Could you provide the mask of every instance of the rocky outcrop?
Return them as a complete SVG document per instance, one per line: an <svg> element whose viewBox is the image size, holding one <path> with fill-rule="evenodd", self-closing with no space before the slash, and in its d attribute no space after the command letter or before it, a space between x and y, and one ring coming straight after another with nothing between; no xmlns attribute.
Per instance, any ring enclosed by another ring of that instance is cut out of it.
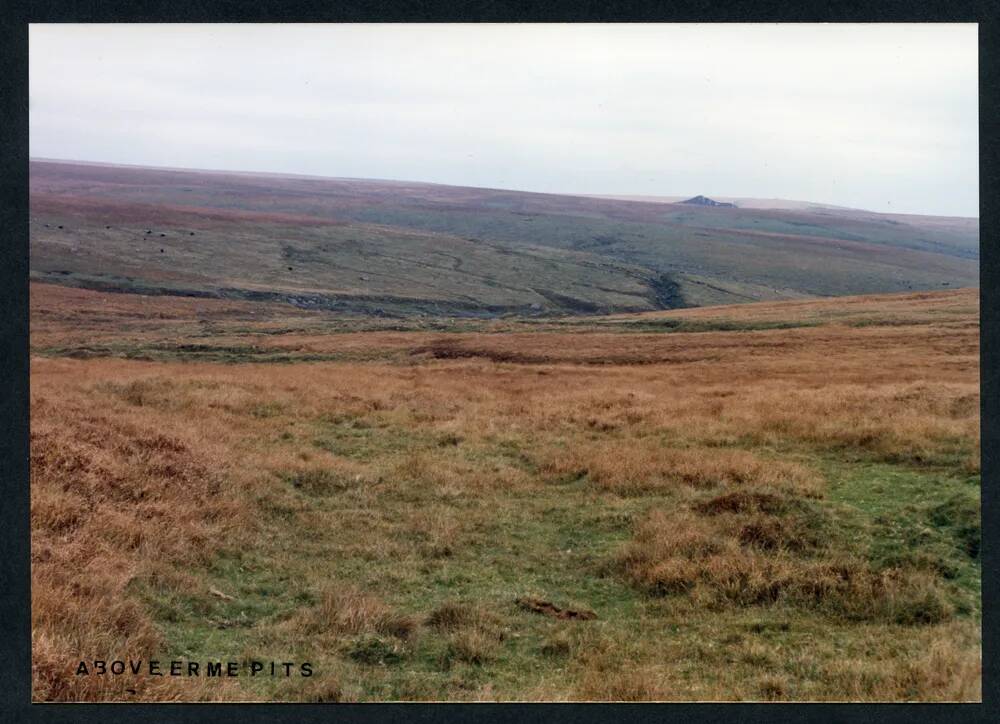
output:
<svg viewBox="0 0 1000 724"><path fill-rule="evenodd" d="M697 196L678 203L683 204L705 206L731 208L735 208L735 204L726 202L719 202L702 195L697 195Z"/></svg>

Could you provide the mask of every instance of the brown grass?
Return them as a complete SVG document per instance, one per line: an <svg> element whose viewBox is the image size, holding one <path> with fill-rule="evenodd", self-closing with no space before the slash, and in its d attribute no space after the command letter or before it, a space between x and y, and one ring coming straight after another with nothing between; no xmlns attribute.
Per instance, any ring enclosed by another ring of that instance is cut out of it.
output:
<svg viewBox="0 0 1000 724"><path fill-rule="evenodd" d="M831 320L816 327L779 330L658 334L585 331L434 333L392 332L268 335L248 319L249 307L212 300L148 300L35 286L33 292L33 345L183 343L206 317L221 327L212 344L235 340L298 353L349 349L373 351L373 361L246 365L33 356L32 362L32 594L34 699L47 701L253 698L244 691L169 679L125 682L70 675L80 658L154 657L168 648L163 629L132 589L141 584L211 603L203 572L225 549L262 547L275 531L305 529L326 555L394 566L379 594L368 580L337 580L313 587L314 602L268 629L268 635L342 639L384 637L406 657L422 634L445 637L443 661L478 670L503 660L507 626L475 601L442 601L417 616L386 598L394 583L447 575L451 561L477 546L487 548L507 515L514 531L532 522L516 518L524 500L562 489L629 521L631 538L604 560L581 560L626 582L651 607L689 601L706 615L734 616L748 610L780 606L860 631L906 627L910 649L869 654L830 648L821 659L800 661L804 671L822 671L830 688L812 691L794 671L764 672L789 658L757 645L737 655L764 662L760 676L735 680L708 667L692 679L664 669L653 655L546 632L548 658L568 662L564 680L535 682L522 696L559 699L816 698L963 699L978 697L978 637L954 613L937 576L910 568L878 568L841 545L817 456L909 466L913 469L978 472L978 326L973 292L926 296L907 325L852 327L833 313L855 301L805 302L793 312ZM338 670L290 695L319 701L363 696ZM452 690L464 699L501 696L463 681ZM862 316L878 317L879 299L864 298ZM449 360L426 354L434 346L463 352ZM541 555L528 541L520 549L534 563ZM894 319L912 308L887 301ZM793 654L809 657L804 643Z"/></svg>
<svg viewBox="0 0 1000 724"><path fill-rule="evenodd" d="M379 633L406 639L413 634L416 624L412 618L399 615L376 597L351 588L344 589L330 589L323 591L320 602L317 606L304 612L292 625L299 630L313 634L323 634L328 633L347 634Z"/></svg>
<svg viewBox="0 0 1000 724"><path fill-rule="evenodd" d="M821 479L812 471L801 465L773 460L765 460L750 452L707 447L681 448L670 447L656 439L641 439L624 446L618 441L596 443L584 449L560 450L542 466L545 472L555 476L588 478L603 489L623 495L633 495L654 492L664 487L683 485L699 488L711 488L721 485L743 486L752 485L768 485L791 489L806 495L817 495Z"/></svg>
<svg viewBox="0 0 1000 724"><path fill-rule="evenodd" d="M207 562L217 551L213 539L241 527L245 508L226 482L207 445L196 440L193 429L168 428L135 414L127 420L96 407L68 389L54 395L35 395L31 440L32 494L32 596L34 697L39 700L146 698L156 700L181 698L181 687L171 681L141 676L134 684L136 696L126 696L124 679L73 676L79 660L150 657L163 643L147 612L127 591L136 578L170 575L176 585L191 585L180 571ZM207 597L207 590L192 592Z"/></svg>
<svg viewBox="0 0 1000 724"><path fill-rule="evenodd" d="M857 559L840 560L823 556L821 537L804 523L790 523L774 516L720 516L708 519L685 513L656 511L641 523L631 544L623 550L619 563L630 580L657 595L688 594L707 607L717 608L727 605L745 606L786 602L852 621L885 621L903 624L939 623L953 614L946 598L932 577L921 571L884 570L876 572ZM814 555L796 556L805 549Z"/></svg>

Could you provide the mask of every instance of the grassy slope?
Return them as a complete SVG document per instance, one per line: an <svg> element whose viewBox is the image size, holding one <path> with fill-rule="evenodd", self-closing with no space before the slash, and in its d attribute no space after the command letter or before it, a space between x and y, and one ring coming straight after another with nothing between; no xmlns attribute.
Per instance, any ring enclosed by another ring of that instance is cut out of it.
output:
<svg viewBox="0 0 1000 724"><path fill-rule="evenodd" d="M580 320L442 322L354 319L274 305L204 299L150 298L32 285L32 373L36 694L43 698L516 699L974 699L979 697L978 306L975 291L749 305ZM84 684L59 668L82 647L97 654L313 660L319 674L311 679L240 679L221 689L194 681L139 681L133 696L120 683ZM527 595L598 613L595 621L558 620L520 609L514 599ZM267 361L277 355L286 365L207 364L198 360Z"/></svg>
<svg viewBox="0 0 1000 724"><path fill-rule="evenodd" d="M972 220L878 215L864 212L719 209L406 183L187 172L32 162L32 272L34 278L101 288L186 290L249 296L263 292L325 304L336 298L340 307L365 312L492 315L506 311L551 313L629 311L758 300L974 285L978 274L978 225Z"/></svg>

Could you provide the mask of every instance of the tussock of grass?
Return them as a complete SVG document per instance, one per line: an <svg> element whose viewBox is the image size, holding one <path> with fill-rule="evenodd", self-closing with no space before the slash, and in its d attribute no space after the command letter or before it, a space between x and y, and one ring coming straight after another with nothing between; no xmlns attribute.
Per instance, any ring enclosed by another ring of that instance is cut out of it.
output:
<svg viewBox="0 0 1000 724"><path fill-rule="evenodd" d="M427 625L437 630L452 632L458 630L474 628L493 631L498 638L501 632L499 618L475 602L451 601L446 601L433 610L427 617Z"/></svg>
<svg viewBox="0 0 1000 724"><path fill-rule="evenodd" d="M329 588L321 593L319 603L294 620L293 625L308 634L382 634L406 640L415 632L416 624L414 618L398 614L377 598L352 588Z"/></svg>
<svg viewBox="0 0 1000 724"><path fill-rule="evenodd" d="M660 678L650 671L633 669L613 672L588 672L582 679L574 698L582 701L621 702L651 702L669 700L671 696L670 690L663 685Z"/></svg>
<svg viewBox="0 0 1000 724"><path fill-rule="evenodd" d="M710 488L722 486L767 485L786 487L808 495L818 495L821 481L814 472L799 464L763 459L747 451L710 448L679 448L669 447L656 440L631 441L628 445L608 442L558 451L544 464L543 471L557 478L579 479L585 476L600 488L622 495L639 495L660 492L681 485L697 488Z"/></svg>
<svg viewBox="0 0 1000 724"><path fill-rule="evenodd" d="M874 570L862 559L847 557L832 548L823 548L820 536L806 537L800 530L773 516L729 516L697 517L689 514L655 510L639 525L634 538L621 552L618 565L630 581L655 595L688 595L700 603L716 607L728 605L749 606L785 604L852 621L883 621L911 625L939 623L950 618L954 611L934 578L921 571L901 569ZM807 550L811 555L798 555Z"/></svg>
<svg viewBox="0 0 1000 724"><path fill-rule="evenodd" d="M454 660L473 665L481 666L494 659L498 648L499 641L497 637L479 628L475 628L454 633L449 637L448 644L443 660L446 669Z"/></svg>
<svg viewBox="0 0 1000 724"><path fill-rule="evenodd" d="M501 643L506 637L506 631L500 618L474 602L462 601L446 601L431 611L426 620L427 626L445 637L446 645L439 658L439 664L447 671L457 662L478 666L482 666L492 661L496 656Z"/></svg>

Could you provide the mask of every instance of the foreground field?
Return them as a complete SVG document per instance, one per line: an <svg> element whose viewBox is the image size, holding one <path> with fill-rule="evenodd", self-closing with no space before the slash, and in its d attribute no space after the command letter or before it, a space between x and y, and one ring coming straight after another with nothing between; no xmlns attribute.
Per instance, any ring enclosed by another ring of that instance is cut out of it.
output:
<svg viewBox="0 0 1000 724"><path fill-rule="evenodd" d="M604 318L475 322L371 320L235 301L131 296L34 284L32 291L32 461L34 697L38 700L280 699L285 700L979 700L980 652L978 296L975 290L711 308ZM312 678L74 677L79 659L144 659L310 661Z"/></svg>

